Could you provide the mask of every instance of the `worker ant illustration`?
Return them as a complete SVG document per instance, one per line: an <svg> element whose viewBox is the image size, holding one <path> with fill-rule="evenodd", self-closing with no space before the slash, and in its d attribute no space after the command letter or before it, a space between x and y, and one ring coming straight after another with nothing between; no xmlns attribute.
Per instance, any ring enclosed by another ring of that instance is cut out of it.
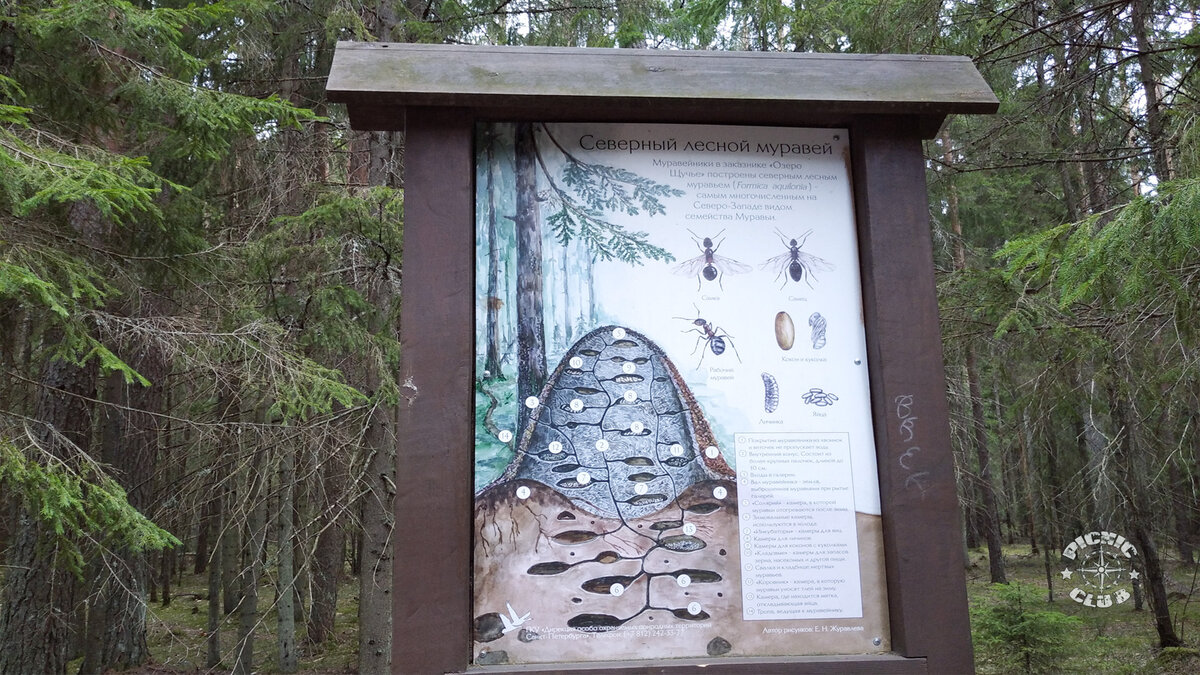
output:
<svg viewBox="0 0 1200 675"><path fill-rule="evenodd" d="M692 353L694 355L697 349L701 350L701 356L696 368L699 369L703 362L706 350L711 351L715 356L719 356L725 352L727 347L732 348L740 364L741 362L740 356L733 341L733 336L700 316L700 310L696 307L697 317L693 319L686 317L674 317L672 318L689 321L694 327L682 332L689 333L694 332L698 334L697 341Z"/></svg>

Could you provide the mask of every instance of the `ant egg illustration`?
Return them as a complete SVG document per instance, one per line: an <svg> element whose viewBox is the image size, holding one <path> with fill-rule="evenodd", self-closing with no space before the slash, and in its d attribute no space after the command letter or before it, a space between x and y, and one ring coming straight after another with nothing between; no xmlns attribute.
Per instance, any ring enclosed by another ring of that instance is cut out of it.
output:
<svg viewBox="0 0 1200 675"><path fill-rule="evenodd" d="M779 311L775 318L775 337L780 348L784 350L790 350L794 344L795 338L795 327L792 319L788 313L784 311Z"/></svg>

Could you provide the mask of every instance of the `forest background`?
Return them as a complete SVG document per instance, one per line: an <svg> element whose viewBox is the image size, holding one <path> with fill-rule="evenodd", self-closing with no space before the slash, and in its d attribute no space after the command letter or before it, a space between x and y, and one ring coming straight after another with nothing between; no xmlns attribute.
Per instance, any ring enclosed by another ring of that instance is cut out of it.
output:
<svg viewBox="0 0 1200 675"><path fill-rule="evenodd" d="M1003 583L1014 566L1044 570L1043 593L1026 614L1069 602L1055 583L1061 549L1073 536L1098 529L1123 532L1141 551L1144 650L1185 647L1200 535L1200 320L1200 184L1196 4L1158 1L714 0L229 0L217 2L0 0L0 550L0 673L100 672L147 666L179 651L185 668L292 671L326 653L358 649L338 662L364 673L387 672L390 653L391 520L403 220L402 134L352 131L342 108L325 101L324 85L335 42L342 39L675 49L952 54L970 56L1002 102L996 116L955 118L926 148L955 454L969 560ZM191 628L163 618L186 599ZM1037 669L1028 651L1015 667Z"/></svg>

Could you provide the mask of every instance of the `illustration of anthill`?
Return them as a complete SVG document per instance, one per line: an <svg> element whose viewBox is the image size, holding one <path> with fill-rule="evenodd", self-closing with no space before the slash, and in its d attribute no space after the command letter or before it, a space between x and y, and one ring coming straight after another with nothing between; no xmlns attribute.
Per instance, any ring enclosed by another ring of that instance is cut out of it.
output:
<svg viewBox="0 0 1200 675"><path fill-rule="evenodd" d="M631 326L598 325L590 266L601 260L640 266L646 261L672 262L674 256L620 222L630 216L665 214L664 202L684 193L626 169L585 161L568 150L545 124L519 123L490 127L482 138L502 149L487 158L511 157L512 173L480 172L492 216L510 205L513 215L512 261L489 255L489 295L498 290L501 263L516 281L508 303L489 302L488 339L503 332L490 326L514 318L517 381L514 395L502 409L516 406L515 434L496 435L514 449L499 475L477 490L475 501L475 634L481 664L501 652L517 661L542 660L551 643L538 634L545 627L569 627L589 636L630 625L708 624L713 616L732 614L737 529L736 475L721 454L699 404L666 354L651 340ZM729 644L706 632L692 632L686 652L717 653L708 643ZM553 373L548 371L547 331L557 339L548 355L564 350ZM573 288L589 293L589 303L568 303ZM494 222L479 222L496 242ZM508 604L521 597L519 617ZM529 626L516 626L527 613ZM511 166L502 158L494 166Z"/></svg>
<svg viewBox="0 0 1200 675"><path fill-rule="evenodd" d="M632 231L612 220L608 214L653 215L666 213L662 199L683 195L681 191L621 168L581 160L563 147L545 124L519 123L512 125L515 184L515 207L516 279L515 300L516 326L517 381L516 402L541 393L547 379L546 334L544 323L544 263L541 208L542 203L553 210L545 219L556 241L564 248L564 269L567 247L582 245L587 260L580 271L590 274L592 262L615 260L638 266L645 260L672 261L672 254L650 243L645 232ZM488 351L492 355L495 327L503 303L490 301L487 317ZM495 288L490 280L499 276L498 261L489 256L489 289ZM518 435L528 423L528 411L522 406L518 423ZM488 371L499 372L499 364L489 358ZM551 157L563 166L558 172L551 170ZM498 128L493 126L489 137L498 138Z"/></svg>

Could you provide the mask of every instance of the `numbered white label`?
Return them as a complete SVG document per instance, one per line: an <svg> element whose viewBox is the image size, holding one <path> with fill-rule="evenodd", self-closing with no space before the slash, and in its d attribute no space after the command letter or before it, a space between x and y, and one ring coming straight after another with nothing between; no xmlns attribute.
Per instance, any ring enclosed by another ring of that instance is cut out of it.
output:
<svg viewBox="0 0 1200 675"><path fill-rule="evenodd" d="M719 453L718 449L714 446L709 446L704 450L705 456L711 459L714 459L718 457Z"/></svg>
<svg viewBox="0 0 1200 675"><path fill-rule="evenodd" d="M605 452L609 449L610 445L607 440L602 438L603 439L598 439L595 443L595 448L601 452Z"/></svg>
<svg viewBox="0 0 1200 675"><path fill-rule="evenodd" d="M691 579L689 575L685 574L679 574L676 578L677 584L681 587L688 587L691 583ZM692 612L690 613L694 614L697 612Z"/></svg>
<svg viewBox="0 0 1200 675"><path fill-rule="evenodd" d="M625 588L622 584L618 583L614 583L610 588L611 595L616 596L620 596L624 594Z"/></svg>
<svg viewBox="0 0 1200 675"><path fill-rule="evenodd" d="M586 472L579 472L576 477L577 482L581 485L586 485L590 483L591 479L590 474Z"/></svg>
<svg viewBox="0 0 1200 675"><path fill-rule="evenodd" d="M644 484L640 483L635 486L634 491L637 495L644 495L648 492L648 487Z"/></svg>
<svg viewBox="0 0 1200 675"><path fill-rule="evenodd" d="M684 448L679 444L673 444L670 448L670 452L672 456L678 457L684 455Z"/></svg>
<svg viewBox="0 0 1200 675"><path fill-rule="evenodd" d="M728 494L727 490L722 486L717 486L713 491L713 496L717 499L721 500L726 498Z"/></svg>
<svg viewBox="0 0 1200 675"><path fill-rule="evenodd" d="M631 374L635 373L636 369L635 363L626 361L622 366L623 373L627 374Z"/></svg>
<svg viewBox="0 0 1200 675"><path fill-rule="evenodd" d="M500 431L497 435L498 439L503 443L509 443L513 438L513 433L509 430L505 429Z"/></svg>
<svg viewBox="0 0 1200 675"><path fill-rule="evenodd" d="M578 369L582 368L583 364L583 358L576 356L569 359L569 365L571 368Z"/></svg>
<svg viewBox="0 0 1200 675"><path fill-rule="evenodd" d="M530 396L525 399L524 403L527 408L532 409L536 409L539 403L539 399L535 396Z"/></svg>
<svg viewBox="0 0 1200 675"><path fill-rule="evenodd" d="M622 339L626 337L626 333L625 329L621 327L613 328L612 337L618 340Z"/></svg>
<svg viewBox="0 0 1200 675"><path fill-rule="evenodd" d="M519 486L516 491L516 495L519 499L524 500L528 498L531 494L531 489L527 486Z"/></svg>
<svg viewBox="0 0 1200 675"><path fill-rule="evenodd" d="M584 406L582 400L578 399L572 399L569 404L569 408L574 412L579 412L583 410Z"/></svg>
<svg viewBox="0 0 1200 675"><path fill-rule="evenodd" d="M695 524L691 523L687 523L683 525L682 530L684 534L689 536L693 535L697 532L697 528Z"/></svg>
<svg viewBox="0 0 1200 675"><path fill-rule="evenodd" d="M702 607L700 603L696 602L691 602L687 607L688 613L694 616L699 615L702 611Z"/></svg>
<svg viewBox="0 0 1200 675"><path fill-rule="evenodd" d="M558 454L563 451L563 447L562 442L554 441L549 443L548 450L553 454Z"/></svg>
<svg viewBox="0 0 1200 675"><path fill-rule="evenodd" d="M623 398L626 402L631 403L636 402L638 398L637 393L632 390L628 390L623 393Z"/></svg>
<svg viewBox="0 0 1200 675"><path fill-rule="evenodd" d="M640 434L644 431L645 427L643 423L639 421L635 421L630 424L630 431L635 434Z"/></svg>

